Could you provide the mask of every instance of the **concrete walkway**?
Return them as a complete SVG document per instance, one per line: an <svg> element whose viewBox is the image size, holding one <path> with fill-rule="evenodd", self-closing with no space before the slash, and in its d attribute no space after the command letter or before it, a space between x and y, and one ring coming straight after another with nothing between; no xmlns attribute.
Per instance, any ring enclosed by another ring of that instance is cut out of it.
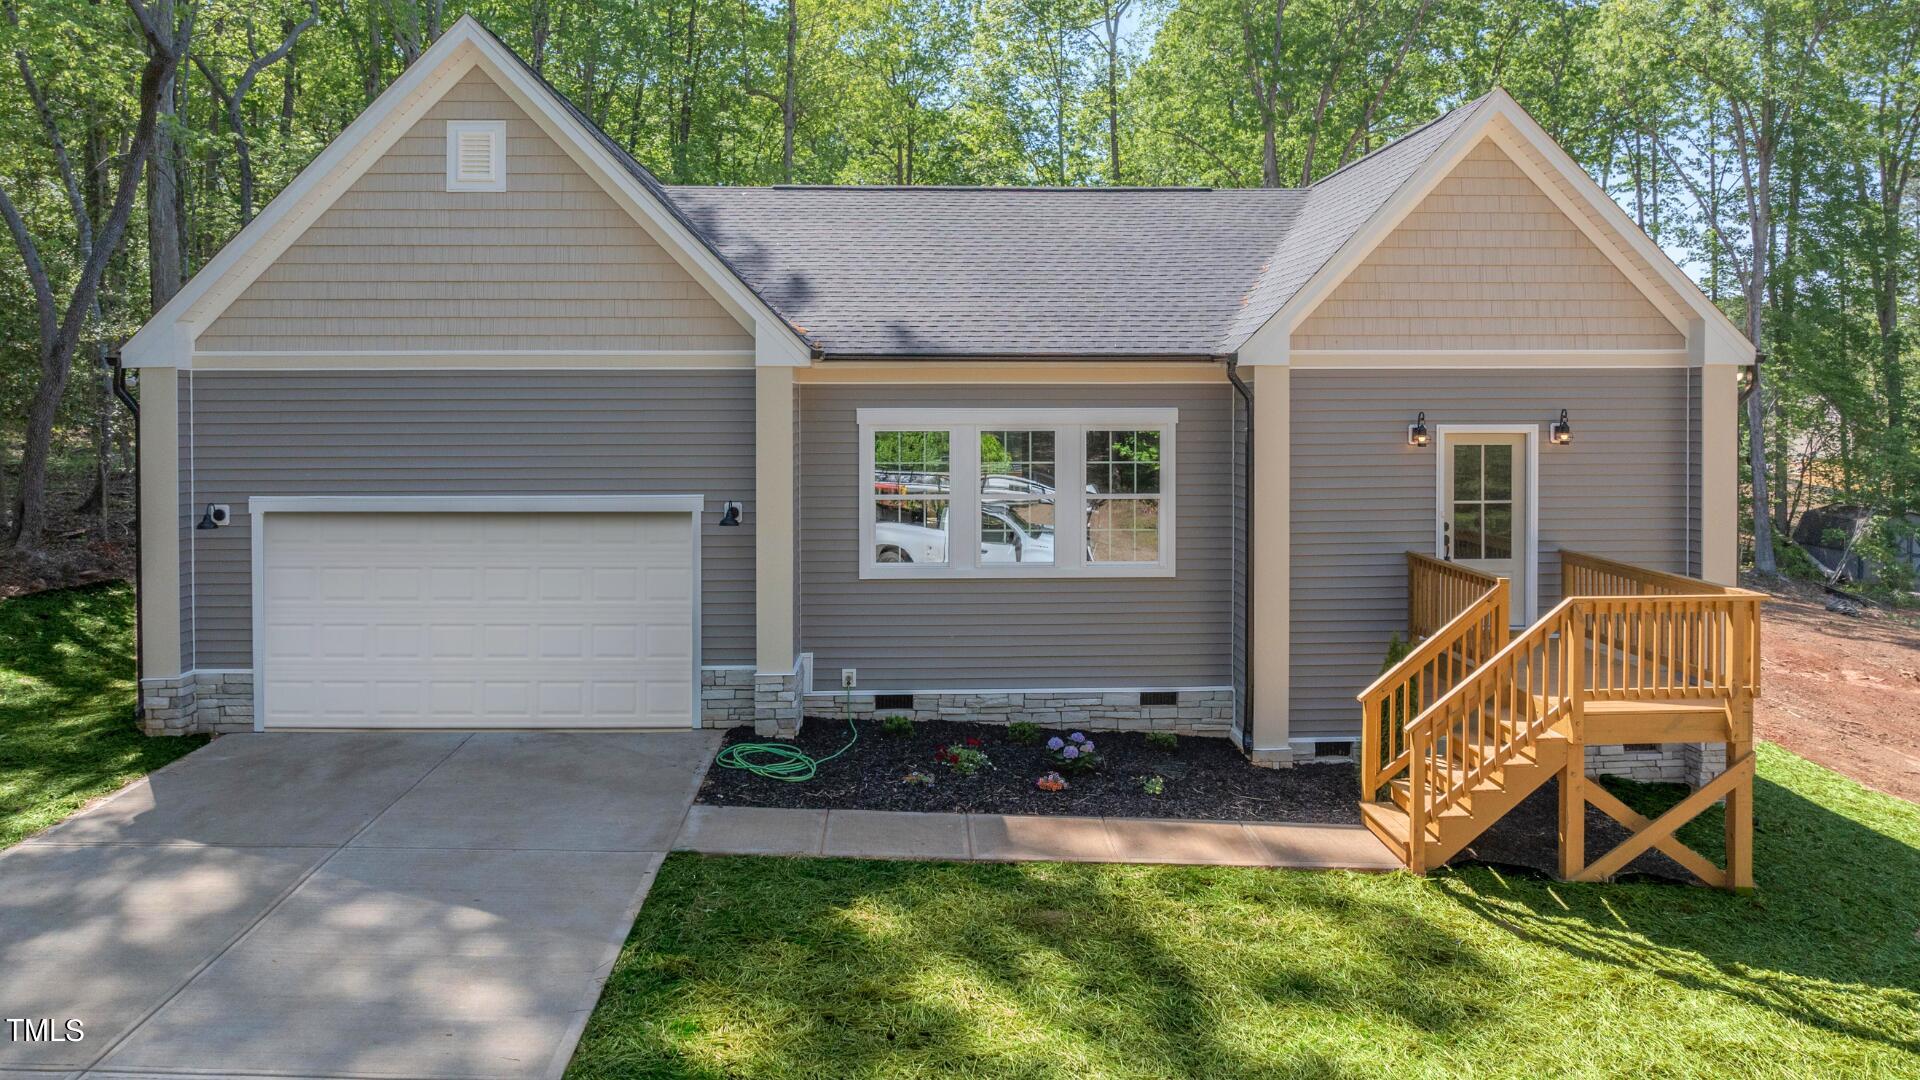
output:
<svg viewBox="0 0 1920 1080"><path fill-rule="evenodd" d="M155 1076L493 1078L556 1077L562 1073L665 852L677 834L721 733L688 731L633 734L261 734L224 737L0 856L0 1016L81 1020L84 1040L23 1043L0 1032L0 1076L119 1078Z"/></svg>
<svg viewBox="0 0 1920 1080"><path fill-rule="evenodd" d="M835 856L892 859L933 859L992 862L1057 861L1244 866L1382 871L1400 869L1401 863L1363 826L1188 821L1160 819L788 809L695 805L674 848L711 854Z"/></svg>

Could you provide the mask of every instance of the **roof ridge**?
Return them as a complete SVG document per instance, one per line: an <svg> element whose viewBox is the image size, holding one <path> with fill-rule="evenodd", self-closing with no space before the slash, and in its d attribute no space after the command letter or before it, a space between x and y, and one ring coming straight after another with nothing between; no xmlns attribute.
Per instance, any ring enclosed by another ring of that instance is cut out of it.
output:
<svg viewBox="0 0 1920 1080"><path fill-rule="evenodd" d="M1496 89L1440 113L1427 121L1395 138L1379 148L1353 160L1315 181L1306 190L1310 190L1369 161L1377 161L1379 156L1396 148L1423 132L1463 111L1477 108L1496 93Z"/></svg>

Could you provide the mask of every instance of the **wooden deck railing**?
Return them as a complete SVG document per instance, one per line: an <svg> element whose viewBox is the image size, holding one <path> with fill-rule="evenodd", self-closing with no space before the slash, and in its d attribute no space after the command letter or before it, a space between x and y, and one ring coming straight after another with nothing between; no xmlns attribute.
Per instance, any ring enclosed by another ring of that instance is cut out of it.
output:
<svg viewBox="0 0 1920 1080"><path fill-rule="evenodd" d="M1416 641L1429 638L1438 630L1486 596L1500 579L1493 575L1452 562L1409 551L1406 555L1408 566L1408 631L1410 640Z"/></svg>
<svg viewBox="0 0 1920 1080"><path fill-rule="evenodd" d="M1361 772L1364 798L1370 801L1404 774L1409 818L1409 866L1423 870L1428 821L1454 805L1471 812L1474 787L1522 753L1546 731L1560 724L1577 754L1584 745L1584 707L1591 701L1726 701L1731 709L1749 705L1759 689L1759 594L1573 552L1561 553L1565 600L1516 637L1507 641L1507 591L1504 579L1426 638L1415 651L1358 695L1363 711Z"/></svg>
<svg viewBox="0 0 1920 1080"><path fill-rule="evenodd" d="M1363 711L1361 765L1363 789L1371 800L1382 785L1407 767L1409 748L1405 737L1406 725L1426 704L1446 693L1501 647L1507 640L1511 606L1508 580L1416 553L1408 552L1409 623L1412 651L1359 695Z"/></svg>
<svg viewBox="0 0 1920 1080"><path fill-rule="evenodd" d="M1757 695L1760 687L1758 594L1577 552L1562 551L1563 594L1590 600L1583 610L1583 636L1589 644L1588 689L1594 700L1624 700L1721 698L1740 692Z"/></svg>

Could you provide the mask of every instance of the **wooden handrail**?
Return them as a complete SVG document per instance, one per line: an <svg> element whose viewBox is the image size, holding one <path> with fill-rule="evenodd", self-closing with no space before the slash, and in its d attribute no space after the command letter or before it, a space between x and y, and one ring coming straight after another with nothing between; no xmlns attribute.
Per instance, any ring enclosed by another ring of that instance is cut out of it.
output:
<svg viewBox="0 0 1920 1080"><path fill-rule="evenodd" d="M1417 640L1429 637L1485 596L1500 580L1497 576L1452 562L1408 550L1406 554L1408 577L1408 630L1410 639Z"/></svg>
<svg viewBox="0 0 1920 1080"><path fill-rule="evenodd" d="M1562 549L1560 553L1562 570L1561 591L1563 596L1680 595L1758 595L1748 590L1723 586L1683 575L1649 569L1625 562L1585 553Z"/></svg>
<svg viewBox="0 0 1920 1080"><path fill-rule="evenodd" d="M1731 706L1748 704L1759 691L1759 594L1578 553L1562 552L1567 597L1525 631L1505 642L1504 610L1497 624L1501 646L1458 664L1452 658L1484 639L1494 594L1463 611L1359 696L1364 707L1362 777L1368 800L1405 773L1409 820L1409 866L1424 869L1428 822L1454 806L1471 812L1474 789L1559 725L1576 755L1583 753L1585 708L1589 701L1723 700ZM1436 665L1450 680L1427 674Z"/></svg>
<svg viewBox="0 0 1920 1080"><path fill-rule="evenodd" d="M1408 552L1410 631L1426 620L1434 624L1423 633L1416 632L1414 649L1358 695L1363 717L1360 759L1363 794L1369 800L1406 768L1414 752L1405 738L1406 722L1419 713L1424 703L1454 687L1507 640L1511 606L1509 581L1416 553Z"/></svg>

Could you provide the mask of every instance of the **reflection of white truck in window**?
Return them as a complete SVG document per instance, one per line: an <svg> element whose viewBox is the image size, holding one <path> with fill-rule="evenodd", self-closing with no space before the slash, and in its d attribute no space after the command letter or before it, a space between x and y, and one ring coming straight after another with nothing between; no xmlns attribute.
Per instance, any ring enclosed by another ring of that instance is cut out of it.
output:
<svg viewBox="0 0 1920 1080"><path fill-rule="evenodd" d="M996 475L982 478L980 537L980 563L985 564L1051 564L1054 560L1052 516L1055 490L1024 478ZM946 564L948 556L948 540L951 530L950 507L942 502L935 523L925 525L883 520L875 524L875 556L878 563L913 563ZM899 483L901 494L947 494L945 476L936 478L887 478Z"/></svg>

